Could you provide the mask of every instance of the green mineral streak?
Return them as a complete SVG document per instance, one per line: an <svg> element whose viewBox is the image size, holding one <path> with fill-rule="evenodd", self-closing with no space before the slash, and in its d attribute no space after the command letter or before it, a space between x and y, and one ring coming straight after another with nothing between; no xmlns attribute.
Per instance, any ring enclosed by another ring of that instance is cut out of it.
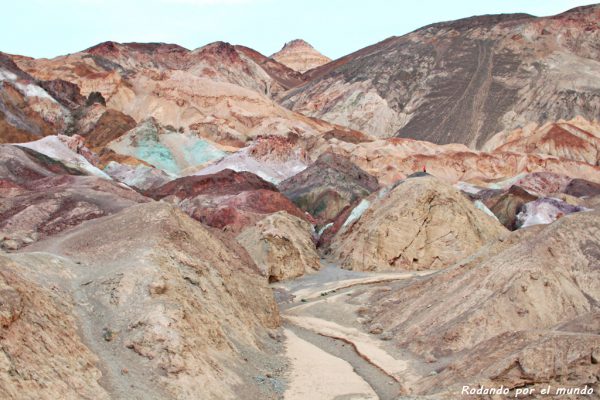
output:
<svg viewBox="0 0 600 400"><path fill-rule="evenodd" d="M193 166L203 164L210 161L222 158L227 154L214 146L207 142L201 139L197 139L197 141L189 148L185 149L184 158L188 165Z"/></svg>

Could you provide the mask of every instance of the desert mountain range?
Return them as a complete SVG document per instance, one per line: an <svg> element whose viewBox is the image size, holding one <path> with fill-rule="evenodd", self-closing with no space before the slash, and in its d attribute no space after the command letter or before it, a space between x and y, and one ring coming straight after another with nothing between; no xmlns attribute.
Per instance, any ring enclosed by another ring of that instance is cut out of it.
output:
<svg viewBox="0 0 600 400"><path fill-rule="evenodd" d="M570 399L596 398L600 392L600 45L600 5L591 5L546 18L522 14L489 15L433 24L331 61L302 39L292 40L270 57L242 45L217 42L192 50L174 44L104 42L76 53L45 60L0 52L0 395L7 399L500 399L530 391L528 398L548 398L540 392L547 387L566 389ZM506 388L506 397L463 393L465 388Z"/></svg>

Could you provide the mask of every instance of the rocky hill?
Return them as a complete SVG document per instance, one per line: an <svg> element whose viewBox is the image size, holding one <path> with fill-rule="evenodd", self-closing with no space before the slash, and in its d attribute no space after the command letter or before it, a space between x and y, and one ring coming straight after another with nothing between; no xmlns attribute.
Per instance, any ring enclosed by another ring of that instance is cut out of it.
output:
<svg viewBox="0 0 600 400"><path fill-rule="evenodd" d="M331 61L329 58L321 54L308 43L306 41L299 39L295 39L285 44L281 50L273 54L270 58L298 72L303 73L307 71L326 64Z"/></svg>
<svg viewBox="0 0 600 400"><path fill-rule="evenodd" d="M574 9L556 16L539 18L522 14L473 17L461 20L434 24L400 37L393 37L312 71L310 81L286 94L282 103L294 110L381 137L400 136L440 143L461 143L478 149L497 132L519 128L531 122L542 124L553 120L573 118L577 116L594 119L600 110L600 88L595 78L600 70L600 54L596 44L600 36L600 6L588 6Z"/></svg>

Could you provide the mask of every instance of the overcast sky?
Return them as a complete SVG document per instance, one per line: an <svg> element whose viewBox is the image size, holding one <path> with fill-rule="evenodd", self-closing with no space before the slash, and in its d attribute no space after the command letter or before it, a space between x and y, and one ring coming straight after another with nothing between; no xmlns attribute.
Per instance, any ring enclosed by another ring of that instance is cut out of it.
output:
<svg viewBox="0 0 600 400"><path fill-rule="evenodd" d="M577 6L594 2L562 0L422 0L413 1L387 0L130 0L2 0L0 7L2 19L0 26L0 51L37 57L50 57L82 50L100 42L111 40L121 42L169 42L193 49L218 40L249 46L267 55L277 51L286 41L302 37L327 56L336 58L394 35L400 35L431 23L482 14L524 12L539 16L555 14Z"/></svg>

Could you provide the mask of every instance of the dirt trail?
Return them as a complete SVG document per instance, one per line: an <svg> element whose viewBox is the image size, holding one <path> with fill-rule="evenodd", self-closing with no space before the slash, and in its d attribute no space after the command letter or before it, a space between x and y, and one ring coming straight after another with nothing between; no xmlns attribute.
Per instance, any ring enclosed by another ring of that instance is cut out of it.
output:
<svg viewBox="0 0 600 400"><path fill-rule="evenodd" d="M319 353L307 356L313 362L331 362L330 356L352 366L353 372L344 371L344 378L351 387L360 387L360 382L366 382L380 400L397 399L411 383L427 372L418 365L412 365L410 355L403 354L376 335L369 334L359 322L357 312L358 306L349 300L358 295L366 299L371 292L380 288L390 281L417 279L431 272L366 273L343 270L331 264L324 266L320 272L291 281L273 285L277 294L286 332L291 333L294 341L302 340L320 349ZM294 399L298 380L318 382L323 380L322 372L308 368L300 378L292 372L286 399ZM335 398L354 399L370 398L364 393L345 394L340 398L315 387L304 393L314 400ZM298 358L288 342L288 356L291 362L291 370L296 371L306 367L306 361L302 357Z"/></svg>

